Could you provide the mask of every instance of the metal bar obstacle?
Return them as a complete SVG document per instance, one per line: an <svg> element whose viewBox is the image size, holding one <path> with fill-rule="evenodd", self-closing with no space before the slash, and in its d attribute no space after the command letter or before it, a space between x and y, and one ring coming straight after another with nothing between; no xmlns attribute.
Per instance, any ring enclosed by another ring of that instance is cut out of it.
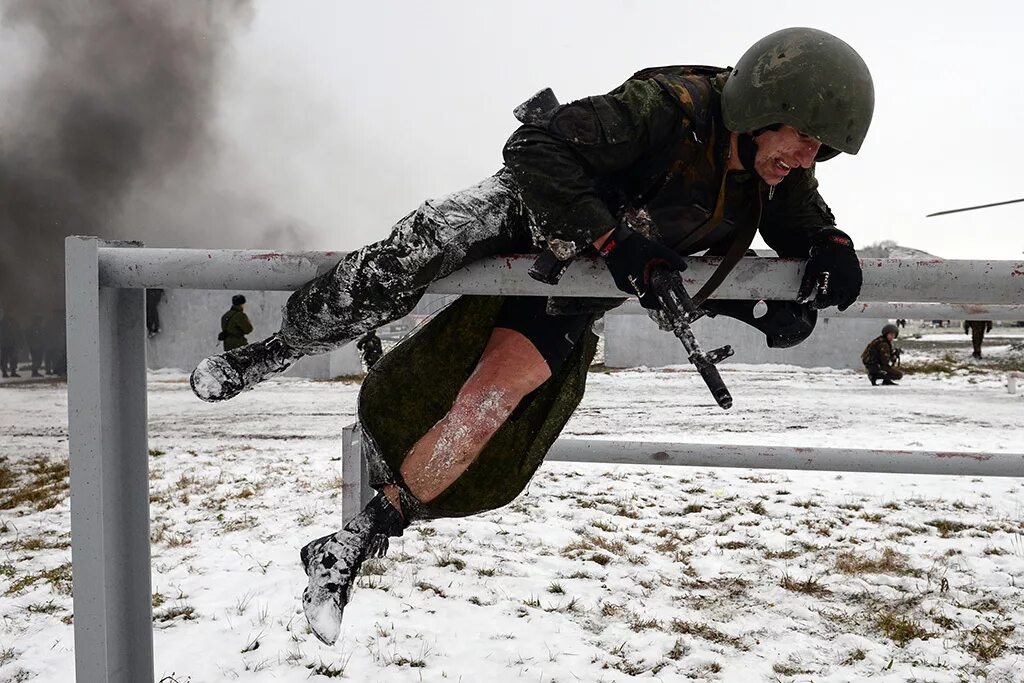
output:
<svg viewBox="0 0 1024 683"><path fill-rule="evenodd" d="M69 435L76 675L80 682L150 683L154 680L150 564L144 288L291 290L334 266L344 252L275 252L242 250L157 249L74 236L66 240ZM559 439L547 458L558 461L980 475L985 476L1024 476L1024 454L800 448ZM948 313L972 308L970 318L1020 319L1024 294L1024 262L863 259L864 283L861 299L847 314L885 318L908 317L920 306L931 307L926 320L961 316L935 314L942 305ZM509 255L484 260L433 284L427 291L442 294L550 295L553 289L527 277L534 255ZM795 259L744 258L715 295L721 299L791 299L796 291L804 262ZM343 430L343 517L353 516L370 496L356 427ZM621 296L601 263L583 258L570 267L557 288L560 296ZM688 258L687 286L698 287L714 272L718 258Z"/></svg>

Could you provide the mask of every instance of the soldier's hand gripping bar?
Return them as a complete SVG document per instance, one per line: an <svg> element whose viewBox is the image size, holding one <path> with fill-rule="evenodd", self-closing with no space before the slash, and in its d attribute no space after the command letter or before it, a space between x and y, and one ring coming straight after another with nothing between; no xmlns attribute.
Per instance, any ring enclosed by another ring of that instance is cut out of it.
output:
<svg viewBox="0 0 1024 683"><path fill-rule="evenodd" d="M660 269L652 273L650 282L662 305L662 319L671 327L673 332L683 345L689 360L697 369L719 406L727 410L732 406L732 398L715 364L734 354L732 347L728 345L715 349L708 353L704 353L693 335L690 323L704 315L694 304L685 289L680 271Z"/></svg>

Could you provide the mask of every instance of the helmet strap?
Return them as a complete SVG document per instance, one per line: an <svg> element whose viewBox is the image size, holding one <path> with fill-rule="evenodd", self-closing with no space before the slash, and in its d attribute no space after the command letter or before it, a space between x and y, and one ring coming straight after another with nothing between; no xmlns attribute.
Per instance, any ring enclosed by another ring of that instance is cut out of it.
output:
<svg viewBox="0 0 1024 683"><path fill-rule="evenodd" d="M743 168L749 171L754 171L755 158L757 150L757 146L753 135L749 133L739 133L737 141L737 150L738 158Z"/></svg>

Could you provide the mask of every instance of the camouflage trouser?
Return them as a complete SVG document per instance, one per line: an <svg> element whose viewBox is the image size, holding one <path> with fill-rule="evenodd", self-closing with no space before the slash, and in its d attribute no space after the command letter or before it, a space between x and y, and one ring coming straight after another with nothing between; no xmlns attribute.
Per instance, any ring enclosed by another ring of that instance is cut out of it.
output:
<svg viewBox="0 0 1024 683"><path fill-rule="evenodd" d="M903 378L903 373L899 370L893 367L885 367L879 364L866 365L869 378L877 380L880 379L899 380Z"/></svg>
<svg viewBox="0 0 1024 683"><path fill-rule="evenodd" d="M387 238L349 253L329 272L309 282L292 294L285 307L280 334L291 347L305 354L324 353L409 313L421 298L429 284L478 259L499 253L533 251L529 217L517 188L506 170L502 171L472 187L437 200L429 200L399 221Z"/></svg>

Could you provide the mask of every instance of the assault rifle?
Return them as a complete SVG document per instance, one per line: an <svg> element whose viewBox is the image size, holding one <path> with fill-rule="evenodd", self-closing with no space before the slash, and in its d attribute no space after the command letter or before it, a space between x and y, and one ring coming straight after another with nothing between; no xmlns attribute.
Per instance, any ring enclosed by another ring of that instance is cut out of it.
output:
<svg viewBox="0 0 1024 683"><path fill-rule="evenodd" d="M681 271L661 269L652 273L651 284L661 304L661 310L658 315L662 327L670 329L681 342L687 354L689 362L695 366L720 407L728 410L732 405L732 397L715 365L735 352L729 344L707 353L703 352L692 332L691 323L704 315L704 311L696 307L686 290L682 278ZM549 284L557 284L569 264L568 260L560 260L549 250L545 250L537 258L529 272L534 279Z"/></svg>
<svg viewBox="0 0 1024 683"><path fill-rule="evenodd" d="M684 346L689 360L698 370L718 404L725 410L732 406L732 398L715 365L735 353L729 344L704 354L694 336L689 325L705 313L696 307L686 291L679 271L659 270L652 275L651 282L662 305L661 317L664 326L670 328ZM542 125L560 103L550 88L545 88L517 107L514 112L517 119L525 124ZM553 285L558 283L572 259L559 259L551 249L545 249L537 258L529 271L530 276L541 282Z"/></svg>

